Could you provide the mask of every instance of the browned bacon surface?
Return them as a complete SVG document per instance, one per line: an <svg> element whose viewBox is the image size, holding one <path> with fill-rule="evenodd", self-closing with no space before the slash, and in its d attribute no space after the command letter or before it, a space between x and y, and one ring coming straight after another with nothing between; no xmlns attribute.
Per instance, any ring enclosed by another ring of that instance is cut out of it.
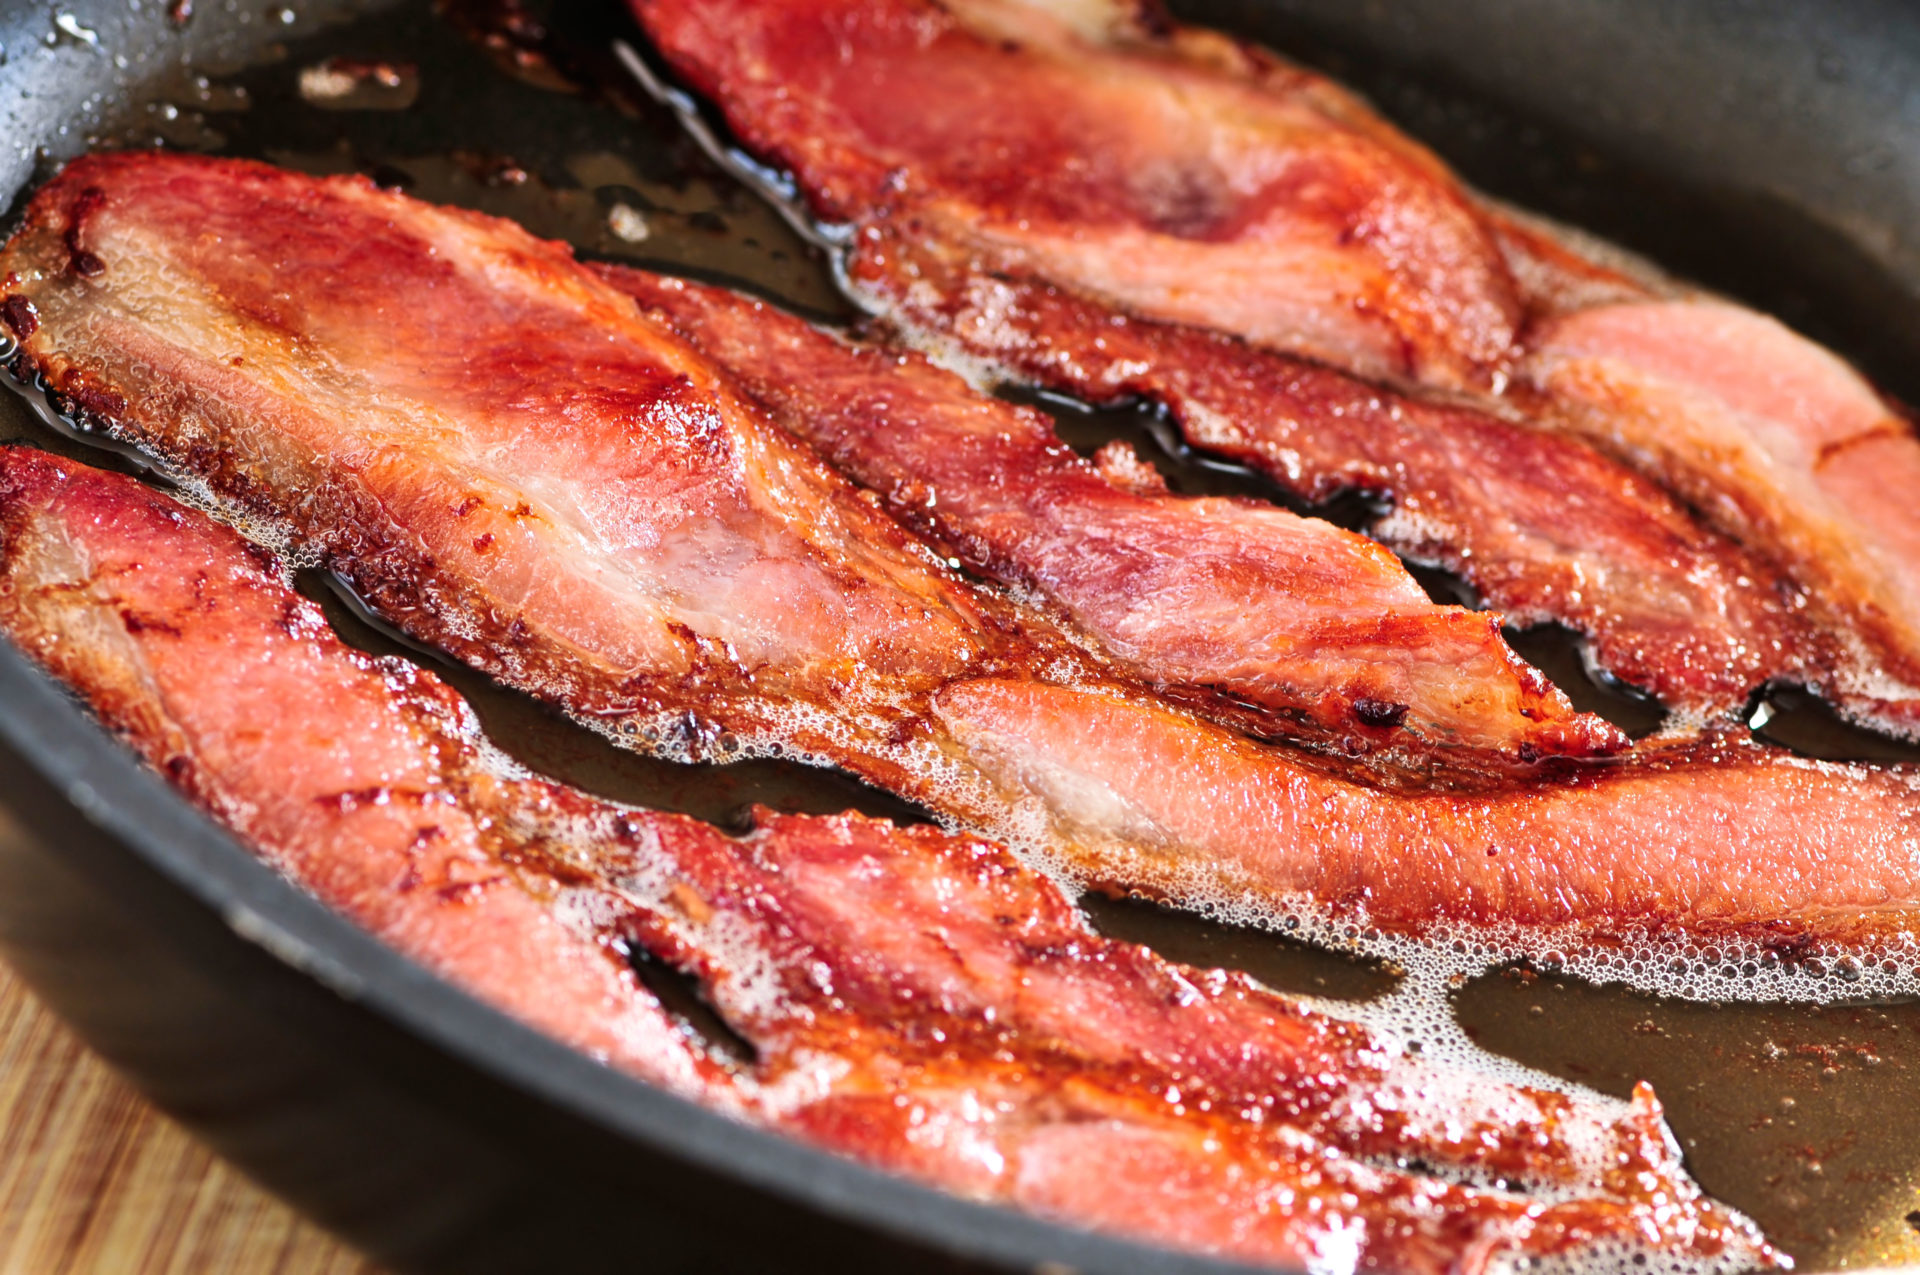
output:
<svg viewBox="0 0 1920 1275"><path fill-rule="evenodd" d="M1441 1272L1502 1256L1548 1255L1611 1240L1688 1258L1777 1259L1745 1222L1705 1200L1682 1173L1649 1092L1628 1106L1506 1085L1428 1062L1231 974L1188 969L1092 934L1055 887L988 843L860 819L771 816L738 840L687 818L613 806L487 765L463 706L431 675L347 650L261 553L224 528L131 481L12 448L0 453L0 627L49 666L156 767L267 862L420 962L542 1029L629 1071L727 1111L960 1192L1163 1243L1259 1261ZM633 944L692 973L756 1056L739 1064L712 1057L637 984L622 955ZM1474 1176L1514 1179L1508 1188L1448 1184L1389 1166L1407 1156Z"/></svg>
<svg viewBox="0 0 1920 1275"><path fill-rule="evenodd" d="M1043 618L967 584L779 425L715 363L558 248L497 220L423 205L356 179L307 179L257 165L146 153L80 160L39 193L0 263L16 280L0 304L22 338L21 369L41 376L62 402L316 552L393 623L640 745L696 755L778 747L844 766L960 822L1008 836L1093 884L1276 910L1310 903L1414 930L1441 920L1562 924L1597 942L1636 928L1805 940L1906 936L1920 895L1920 800L1906 771L1818 765L1732 745L1467 790L1382 791L1334 762L1257 744L1099 672ZM96 259L77 271L68 246L76 230Z"/></svg>
<svg viewBox="0 0 1920 1275"><path fill-rule="evenodd" d="M1627 737L1599 718L1575 713L1563 695L1514 655L1501 637L1497 617L1433 604L1392 555L1360 536L1256 502L1172 496L1151 469L1121 446L1088 463L1061 442L1043 414L984 397L918 355L850 345L740 294L618 267L601 272L723 365L794 431L976 569L1049 603L1143 681L1260 733L1354 748L1411 737L1416 744L1519 760L1618 751Z"/></svg>
<svg viewBox="0 0 1920 1275"><path fill-rule="evenodd" d="M851 274L863 291L909 325L936 332L1013 373L1091 398L1134 392L1166 402L1196 445L1232 453L1309 495L1357 485L1393 497L1400 513L1381 532L1394 548L1460 569L1493 604L1521 620L1556 618L1591 636L1601 664L1692 716L1731 711L1768 678L1809 682L1854 715L1909 733L1920 724L1920 522L1900 493L1920 471L1920 448L1906 422L1839 361L1776 324L1603 259L1484 205L1434 159L1329 82L1226 39L1166 22L1153 3L932 0L635 0L633 6L677 71L717 101L749 148L794 171L820 216L856 226ZM1297 357L1422 394L1477 403L1491 415L1418 406L1297 365ZM1530 436L1528 430L1576 435L1652 478L1635 478L1583 446ZM1704 532L1675 495L1745 549Z"/></svg>

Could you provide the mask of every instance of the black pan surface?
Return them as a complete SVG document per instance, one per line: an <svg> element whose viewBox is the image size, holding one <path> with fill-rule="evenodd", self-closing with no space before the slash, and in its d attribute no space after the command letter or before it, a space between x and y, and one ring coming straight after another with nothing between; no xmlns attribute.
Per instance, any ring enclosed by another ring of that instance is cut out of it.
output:
<svg viewBox="0 0 1920 1275"><path fill-rule="evenodd" d="M30 983L148 1093L248 1171L379 1258L417 1270L1056 1269L1145 1272L1226 1269L960 1203L719 1119L576 1057L419 972L265 871L139 767L12 649L0 644L0 945ZM1920 246L1907 228L1920 208L1920 11L1891 0L1792 4L1634 0L1192 0L1186 15L1262 38L1351 82L1493 193L1595 230L1785 318L1858 360L1897 395L1920 398ZM609 0L528 11L502 0L432 11L420 3L201 1L188 18L158 0L75 0L0 12L0 180L12 204L58 161L94 145L166 145L259 157L314 172L363 171L422 197L501 213L592 254L728 281L832 322L849 316L818 253L686 141L673 119L620 78L609 42L639 38ZM1704 1186L1757 1218L1777 1242L1813 1267L1920 1260L1920 1004L1753 1007L1666 1001L1515 969L1475 980L1455 1000L1458 1019L1484 1047L1614 1094L1651 1078ZM415 653L471 697L490 736L532 766L609 796L731 821L747 802L918 818L914 810L840 776L770 762L690 769L625 755L481 678ZM1243 968L1284 989L1363 999L1392 987L1394 972L1127 903L1095 904L1096 924L1185 960ZM1136 437L1181 490L1266 491L1256 480L1161 447L1152 417L1054 408L1075 445ZM1838 728L1816 705L1782 687L1769 737L1824 755L1912 758L1920 753ZM1588 680L1566 635L1534 632L1515 641L1579 699L1637 730L1656 720L1646 704ZM388 65L340 110L302 100L299 73L332 56ZM5 395L0 432L101 463L125 463L55 431ZM317 578L303 582L351 641L398 650ZM644 241L617 235L608 213L622 203L645 218Z"/></svg>

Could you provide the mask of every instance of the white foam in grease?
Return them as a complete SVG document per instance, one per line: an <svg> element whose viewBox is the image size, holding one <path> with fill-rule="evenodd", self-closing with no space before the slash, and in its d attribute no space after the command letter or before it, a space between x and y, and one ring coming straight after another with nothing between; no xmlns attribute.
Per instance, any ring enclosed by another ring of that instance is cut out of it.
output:
<svg viewBox="0 0 1920 1275"><path fill-rule="evenodd" d="M177 500L232 528L247 540L272 552L278 559L287 583L296 571L320 567L322 558L318 551L301 543L290 526L283 521L249 512L216 495L209 482L200 475L175 469L169 465L155 463L154 470L174 485L170 495Z"/></svg>
<svg viewBox="0 0 1920 1275"><path fill-rule="evenodd" d="M1873 711L1874 702L1897 704L1920 700L1920 690L1889 672L1872 654L1858 635L1843 628L1835 634L1845 654L1835 673L1833 689L1842 700L1836 709L1843 719L1911 741L1920 741L1920 723Z"/></svg>
<svg viewBox="0 0 1920 1275"><path fill-rule="evenodd" d="M1459 542L1458 529L1444 520L1424 511L1417 511L1402 503L1397 503L1375 522L1369 535L1390 545L1415 546L1442 545ZM1449 564L1434 561L1430 565L1445 566Z"/></svg>
<svg viewBox="0 0 1920 1275"><path fill-rule="evenodd" d="M1486 1275L1595 1275L1601 1273L1625 1275L1732 1275L1753 1269L1742 1253L1732 1252L1717 1258L1688 1258L1617 1240L1603 1239L1590 1241L1579 1251L1551 1257L1528 1257L1506 1253L1492 1254L1484 1268Z"/></svg>

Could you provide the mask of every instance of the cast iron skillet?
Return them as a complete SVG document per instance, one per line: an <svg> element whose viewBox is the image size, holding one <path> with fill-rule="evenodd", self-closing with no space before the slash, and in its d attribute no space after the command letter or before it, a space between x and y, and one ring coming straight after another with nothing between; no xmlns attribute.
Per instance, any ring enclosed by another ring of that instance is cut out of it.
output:
<svg viewBox="0 0 1920 1275"><path fill-rule="evenodd" d="M0 948L39 994L160 1104L260 1180L376 1257L409 1269L455 1271L1004 1269L1166 1272L1228 1269L953 1200L715 1117L589 1062L427 976L266 871L141 767L10 646L0 647ZM1193 0L1188 16L1259 37L1347 76L1491 191L1606 233L1784 316L1848 353L1907 399L1920 389L1920 245L1907 230L1920 210L1920 12L1892 0L1724 3L1695 0ZM419 137L408 113L345 125L328 152L327 121L272 114L299 108L276 91L313 50L439 29L424 9L327 0L292 11L256 0L205 0L183 25L157 0L72 0L58 8L16 3L0 20L0 205L95 139L217 145L224 130L260 154L297 135L309 166L365 166L369 150L446 151L463 139ZM422 89L465 99L474 137L531 154L595 112L606 127L655 131L672 163L697 167L664 114L627 103L571 100L554 124L500 102L521 91L477 54L437 60ZM1733 1020L1773 1032L1913 1031L1920 1019L1896 1006L1838 1024L1827 1011ZM1226 964L1248 951L1245 937L1199 935L1108 908L1102 922ZM606 0L577 0L554 26L634 38ZM817 269L759 243L743 281L780 294L774 275ZM1522 1053L1525 1034L1503 1027L1520 1002L1474 1010L1498 1047ZM1274 982L1376 978L1292 956ZM869 799L815 773L812 805ZM1877 1162L1875 1190L1900 1188L1906 1160ZM233 80L252 85L252 113L222 114L235 101ZM1834 1209L1839 1226L1865 1228L1877 1218ZM1899 1094L1898 1076L1881 1074L1869 1094ZM760 773L742 791L797 782ZM833 306L789 281L788 298ZM1655 1007L1649 1024L1695 1020ZM15 423L0 431L60 444ZM1738 1177L1708 1187L1736 1196Z"/></svg>

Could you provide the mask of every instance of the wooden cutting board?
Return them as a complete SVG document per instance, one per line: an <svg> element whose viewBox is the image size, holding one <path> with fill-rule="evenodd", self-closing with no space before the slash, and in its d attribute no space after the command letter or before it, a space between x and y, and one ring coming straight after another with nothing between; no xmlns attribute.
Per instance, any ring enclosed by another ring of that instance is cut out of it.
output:
<svg viewBox="0 0 1920 1275"><path fill-rule="evenodd" d="M4 965L0 965L0 1275L379 1275L377 1268L273 1199L143 1101L41 1006Z"/></svg>

